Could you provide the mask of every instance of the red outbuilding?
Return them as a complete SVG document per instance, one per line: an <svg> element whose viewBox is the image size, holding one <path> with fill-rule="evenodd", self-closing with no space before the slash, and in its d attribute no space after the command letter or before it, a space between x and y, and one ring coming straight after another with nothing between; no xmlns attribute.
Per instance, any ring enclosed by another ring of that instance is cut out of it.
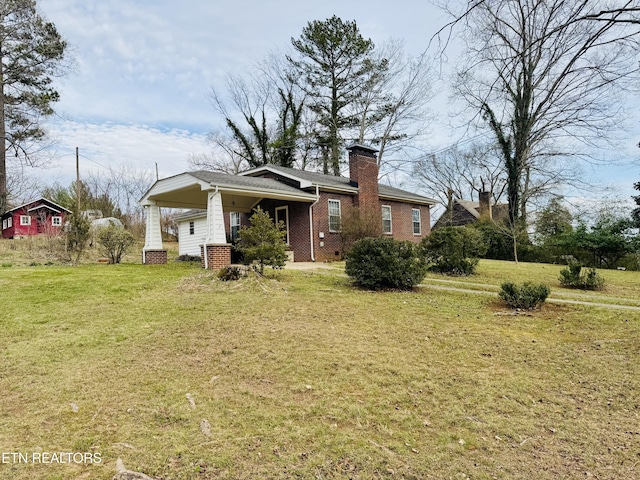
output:
<svg viewBox="0 0 640 480"><path fill-rule="evenodd" d="M14 208L4 213L1 218L2 232L2 238L18 238L43 234L53 235L60 233L65 224L66 218L71 212L67 209L45 198L41 198Z"/></svg>

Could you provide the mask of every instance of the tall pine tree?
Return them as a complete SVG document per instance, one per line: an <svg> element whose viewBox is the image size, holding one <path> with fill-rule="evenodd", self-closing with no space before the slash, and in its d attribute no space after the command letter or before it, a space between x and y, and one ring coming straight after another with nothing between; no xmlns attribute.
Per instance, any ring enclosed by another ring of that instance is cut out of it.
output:
<svg viewBox="0 0 640 480"><path fill-rule="evenodd" d="M310 21L298 39L291 38L291 43L298 54L296 58L288 57L302 88L308 96L308 106L318 117L319 128L315 134L317 143L324 153L323 163L324 173L339 174L342 143L341 132L358 124L358 114L349 108L354 107L373 72L387 66L386 62L375 62L372 53L375 45L371 39L365 39L360 33L355 21L344 21L335 15L324 21Z"/></svg>
<svg viewBox="0 0 640 480"><path fill-rule="evenodd" d="M53 23L47 22L37 13L35 0L1 0L0 8L0 138L4 138L4 148L0 148L0 214L7 210L7 158L8 154L18 158L27 163L31 163L29 144L41 140L46 136L40 122L41 118L53 114L52 104L59 99L59 94L52 86L53 78L60 73L67 43L62 39Z"/></svg>

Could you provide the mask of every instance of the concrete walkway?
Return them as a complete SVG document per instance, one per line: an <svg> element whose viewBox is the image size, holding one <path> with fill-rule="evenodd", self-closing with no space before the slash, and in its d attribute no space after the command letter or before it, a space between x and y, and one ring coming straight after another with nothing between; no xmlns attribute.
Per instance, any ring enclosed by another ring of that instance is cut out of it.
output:
<svg viewBox="0 0 640 480"><path fill-rule="evenodd" d="M419 287L430 288L442 291L448 291L464 293L496 296L499 289L499 287L495 285L476 283L469 283L467 284L481 289L471 289L459 287L440 285L434 283L465 283L454 280L442 279L428 279L431 283L421 283ZM580 305L623 310L640 311L640 306L628 305L620 303L604 303L597 301L588 301L589 297L595 300L601 299L595 296L584 293L571 294L586 300L564 299L551 296L546 301L550 303L563 304ZM290 270L325 271L332 270L344 276L344 270L333 263L311 262L295 262L293 263L287 263L285 268ZM629 299L617 298L610 297L608 300L620 302L633 301Z"/></svg>
<svg viewBox="0 0 640 480"><path fill-rule="evenodd" d="M604 303L600 302L593 302L581 300L560 299L558 298L550 297L545 301L549 303L564 304L581 305L624 310L640 311L640 306ZM467 289L456 287L452 287L430 284L420 284L419 286L436 290L488 295L495 296L498 292L494 291ZM484 285L487 287L495 287L491 285Z"/></svg>

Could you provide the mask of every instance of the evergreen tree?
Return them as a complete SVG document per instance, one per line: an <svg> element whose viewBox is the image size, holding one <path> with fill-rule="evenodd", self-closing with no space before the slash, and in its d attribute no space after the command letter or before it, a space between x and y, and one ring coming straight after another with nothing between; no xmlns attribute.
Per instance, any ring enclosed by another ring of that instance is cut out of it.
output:
<svg viewBox="0 0 640 480"><path fill-rule="evenodd" d="M2 0L0 6L0 138L4 138L4 148L0 148L0 214L7 210L7 152L29 163L33 161L29 154L29 142L42 140L46 133L39 123L40 117L53 114L52 103L59 99L58 92L52 87L52 77L59 74L66 47L66 43L61 37L53 24L44 20L37 12L35 0Z"/></svg>
<svg viewBox="0 0 640 480"><path fill-rule="evenodd" d="M281 268L285 265L286 259L286 244L284 240L286 233L283 229L283 224L276 225L267 212L258 207L250 218L251 226L240 230L237 248L244 254L244 259L248 264L257 259L259 266L259 273L263 274L265 265L269 265L275 268Z"/></svg>
<svg viewBox="0 0 640 480"><path fill-rule="evenodd" d="M561 202L562 198L555 197L549 203L541 212L535 224L536 229L536 233L542 243L565 234L571 233L573 229L571 223L573 218L570 212Z"/></svg>
<svg viewBox="0 0 640 480"><path fill-rule="evenodd" d="M358 114L350 110L362 96L361 94L373 73L388 66L386 61L374 61L373 53L374 45L372 39L365 39L360 33L355 21L344 21L335 15L327 20L309 22L298 39L291 38L291 42L299 58L288 57L302 88L309 97L308 106L317 115L320 128L315 134L317 142L323 154L323 165L324 173L339 174L342 142L341 132L358 124Z"/></svg>

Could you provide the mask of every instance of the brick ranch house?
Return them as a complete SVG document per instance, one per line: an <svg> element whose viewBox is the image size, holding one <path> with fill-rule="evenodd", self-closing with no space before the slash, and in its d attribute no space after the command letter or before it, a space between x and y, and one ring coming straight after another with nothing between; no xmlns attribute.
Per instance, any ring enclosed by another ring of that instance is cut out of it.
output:
<svg viewBox="0 0 640 480"><path fill-rule="evenodd" d="M383 233L396 239L418 242L430 233L430 208L437 202L432 199L378 183L377 150L361 145L349 146L349 178L304 171L272 165L267 165L236 175L231 175L205 171L187 172L157 181L140 201L147 211L145 246L143 250L143 264L167 263L167 254L162 245L160 218L160 207L191 209L179 217L179 250L181 254L200 255L204 268L217 269L231 264L231 246L229 242L241 226L248 225L248 219L254 208L259 207L268 212L272 218L285 224L286 238L294 261L327 261L341 257L340 225L342 216L351 208L371 212L380 220Z"/></svg>
<svg viewBox="0 0 640 480"><path fill-rule="evenodd" d="M45 198L40 198L9 210L3 214L1 218L2 232L2 238L18 238L43 234L54 235L60 233L65 223L67 215L71 214L71 211Z"/></svg>

